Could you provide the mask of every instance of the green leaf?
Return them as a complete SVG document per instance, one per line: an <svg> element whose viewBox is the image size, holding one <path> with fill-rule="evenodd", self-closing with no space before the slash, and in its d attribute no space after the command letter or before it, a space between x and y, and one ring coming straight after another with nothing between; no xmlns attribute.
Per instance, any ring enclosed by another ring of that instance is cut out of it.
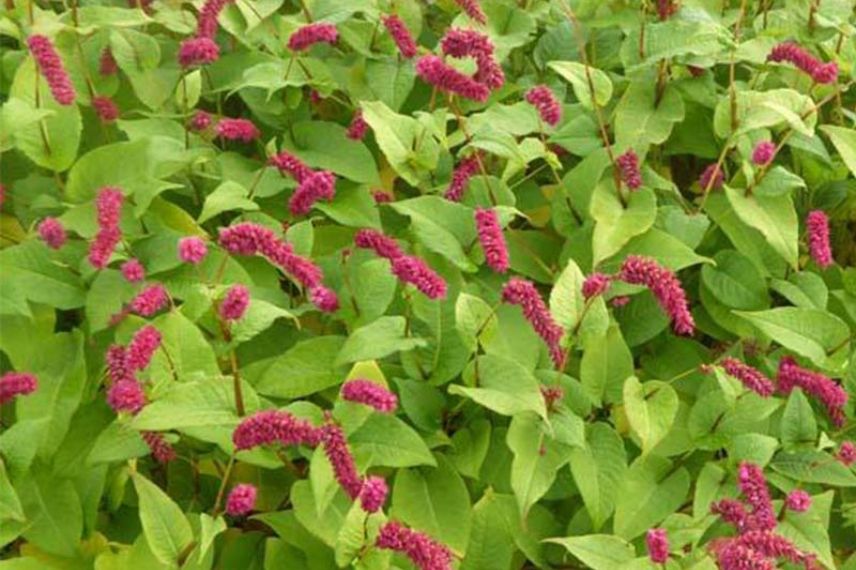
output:
<svg viewBox="0 0 856 570"><path fill-rule="evenodd" d="M127 74L137 74L156 69L161 59L161 53L159 43L153 36L128 28L114 29L110 33L110 48L117 65Z"/></svg>
<svg viewBox="0 0 856 570"><path fill-rule="evenodd" d="M3 249L0 253L0 264L3 268L3 278L0 284L4 297L17 297L9 288L14 284L16 290L28 300L49 305L61 309L69 310L83 306L85 299L85 291L81 279L69 269L54 262L50 250L42 243L35 241L26 241L20 244Z"/></svg>
<svg viewBox="0 0 856 570"><path fill-rule="evenodd" d="M585 565L593 570L615 570L635 558L635 551L632 545L617 536L596 534L590 535L548 539L548 542L559 544L565 548Z"/></svg>
<svg viewBox="0 0 856 570"><path fill-rule="evenodd" d="M423 440L413 429L396 417L382 414L373 414L354 432L349 435L348 439L359 464L371 466L404 467L423 465L436 465L436 461Z"/></svg>
<svg viewBox="0 0 856 570"><path fill-rule="evenodd" d="M336 540L335 551L336 564L341 568L349 567L352 561L360 555L360 550L364 547L366 538L366 527L369 514L364 510L358 502L354 502L348 512L340 529Z"/></svg>
<svg viewBox="0 0 856 570"><path fill-rule="evenodd" d="M97 274L89 289L86 299L86 316L90 325L91 332L95 333L108 327L113 317L121 312L125 304L133 298L137 290L136 285L128 282L119 271L104 269Z"/></svg>
<svg viewBox="0 0 856 570"><path fill-rule="evenodd" d="M139 508L140 520L146 540L152 552L160 562L170 565L178 564L179 557L193 540L193 534L190 524L179 506L162 490L156 485L138 473L132 473L132 478L139 500Z"/></svg>
<svg viewBox="0 0 856 570"><path fill-rule="evenodd" d="M772 196L745 195L745 191L725 186L725 192L729 201L740 219L747 225L756 229L764 235L773 249L794 268L797 268L798 248L798 221L791 197L787 195Z"/></svg>
<svg viewBox="0 0 856 570"><path fill-rule="evenodd" d="M438 456L438 466L434 468L404 469L397 473L393 489L391 517L402 521L409 526L418 529L443 542L457 552L464 553L468 544L471 525L471 514L470 497L466 486L451 464L441 456Z"/></svg>
<svg viewBox="0 0 856 570"><path fill-rule="evenodd" d="M649 144L662 144L668 139L674 125L683 119L685 112L683 100L677 88L670 86L663 91L662 97L658 100L656 92L657 84L656 79L643 80L639 78L630 83L616 109L615 129L616 145L621 148L645 149Z"/></svg>
<svg viewBox="0 0 856 570"><path fill-rule="evenodd" d="M146 405L140 413L133 418L132 425L137 429L143 431L163 431L174 429L201 427L234 427L239 421L236 409L233 383L230 377L218 376L199 381L173 383L165 394ZM251 410L259 405L254 401L252 390L245 386L244 393L247 406Z"/></svg>
<svg viewBox="0 0 856 570"><path fill-rule="evenodd" d="M779 523L777 530L780 534L794 543L797 548L817 555L819 560L828 568L835 568L836 564L832 554L829 534L830 524L830 513L835 493L831 490L812 497L812 505L805 513L796 513L786 508L783 519Z"/></svg>
<svg viewBox="0 0 856 570"><path fill-rule="evenodd" d="M26 518L21 504L17 494L8 477L4 462L0 459L0 520L5 521L16 521L25 522Z"/></svg>
<svg viewBox="0 0 856 570"><path fill-rule="evenodd" d="M555 61L547 63L549 67L572 85L576 97L585 108L593 109L595 105L602 107L606 105L612 97L613 87L609 76L602 70L588 66L578 62L570 61ZM590 87L589 79L594 88L593 93Z"/></svg>
<svg viewBox="0 0 856 570"><path fill-rule="evenodd" d="M486 345L490 343L497 330L498 320L490 305L478 297L461 292L456 301L455 310L455 322L456 328L465 345L472 351L476 350L479 343Z"/></svg>
<svg viewBox="0 0 856 570"><path fill-rule="evenodd" d="M374 158L367 148L362 142L349 139L346 135L346 128L334 123L314 120L295 123L290 130L292 147L297 155L313 167L329 170L342 177L360 183L379 185L380 181Z"/></svg>
<svg viewBox="0 0 856 570"><path fill-rule="evenodd" d="M360 228L368 227L380 228L380 220L377 207L369 191L363 186L349 186L341 184L337 188L335 197L332 202L317 202L314 206L335 221L343 225Z"/></svg>
<svg viewBox="0 0 856 570"><path fill-rule="evenodd" d="M781 345L809 359L817 366L832 371L837 370L843 365L849 350L850 329L845 322L830 313L816 309L789 307L780 307L769 310L752 312L734 311L737 315L749 321L762 332Z"/></svg>
<svg viewBox="0 0 856 570"><path fill-rule="evenodd" d="M439 156L439 148L433 137L425 133L426 128L413 118L395 113L381 101L362 102L364 119L371 127L378 145L386 158L398 174L408 183L415 186L432 170L436 167Z"/></svg>
<svg viewBox="0 0 856 570"><path fill-rule="evenodd" d="M172 311L157 318L152 324L161 332L162 338L161 347L155 354L148 369L152 378L164 379L168 378L191 379L194 375L219 376L220 372L212 347L199 328L179 311Z"/></svg>
<svg viewBox="0 0 856 570"><path fill-rule="evenodd" d="M76 103L68 106L61 105L55 101L43 76L36 72L34 61L29 57L15 71L9 95L32 107L35 113L41 114L41 109L46 109L51 113L40 120L23 124L14 133L16 145L27 157L39 166L59 172L67 170L75 161L81 140L82 122L80 112Z"/></svg>
<svg viewBox="0 0 856 570"><path fill-rule="evenodd" d="M499 414L511 416L527 411L533 412L546 419L547 414L539 383L529 370L512 360L489 354L477 357L478 387L472 388L454 384L449 387L449 393L466 397Z"/></svg>
<svg viewBox="0 0 856 570"><path fill-rule="evenodd" d="M232 210L249 211L259 210L259 206L254 202L248 198L248 190L242 185L232 181L227 180L220 184L214 191L207 195L201 212L197 220L200 225L221 213Z"/></svg>
<svg viewBox="0 0 856 570"><path fill-rule="evenodd" d="M620 327L612 325L603 334L590 336L585 340L583 356L580 365L580 376L583 387L595 403L599 404L604 401L613 403L621 400L623 387L626 380L634 374L633 357L622 335Z"/></svg>
<svg viewBox="0 0 856 570"><path fill-rule="evenodd" d="M629 469L617 494L614 526L616 534L628 540L634 539L650 528L657 526L662 520L681 507L689 492L691 479L688 471L683 467L676 467L669 460L653 455L637 459Z"/></svg>
<svg viewBox="0 0 856 570"><path fill-rule="evenodd" d="M827 454L819 451L805 451L794 453L787 453L783 452L776 455L770 466L775 471L802 483L815 483L843 487L856 487L856 474L850 469Z"/></svg>
<svg viewBox="0 0 856 570"><path fill-rule="evenodd" d="M570 456L571 473L583 499L594 529L599 529L613 512L616 498L615 492L626 473L626 454L622 438L608 425L601 423L596 423L588 426L585 447L572 449Z"/></svg>
<svg viewBox="0 0 856 570"><path fill-rule="evenodd" d="M411 218L413 228L417 238L426 248L447 258L463 271L473 271L477 269L464 251L464 246L472 244L476 238L472 209L437 196L424 196L392 203L391 207L401 214Z"/></svg>
<svg viewBox="0 0 856 570"><path fill-rule="evenodd" d="M583 313L585 302L582 293L582 286L585 278L579 266L570 258L567 264L557 280L550 293L550 311L557 323L567 330L573 330Z"/></svg>
<svg viewBox="0 0 856 570"><path fill-rule="evenodd" d="M828 135L833 145L852 174L856 177L856 130L832 125L821 125L820 130Z"/></svg>
<svg viewBox="0 0 856 570"><path fill-rule="evenodd" d="M265 369L255 386L256 390L263 395L282 398L297 398L309 395L340 383L344 379L345 369L333 364L345 341L343 336L320 336L301 341L266 365Z"/></svg>
<svg viewBox="0 0 856 570"><path fill-rule="evenodd" d="M702 268L701 274L703 283L716 298L728 307L741 310L760 310L768 307L770 302L765 280L749 258L734 250L726 250L717 253L714 257L715 265L707 265Z"/></svg>
<svg viewBox="0 0 856 570"><path fill-rule="evenodd" d="M226 530L227 526L226 522L222 516L214 518L206 513L200 513L200 535L198 551L198 560L202 562L217 536Z"/></svg>
<svg viewBox="0 0 856 570"><path fill-rule="evenodd" d="M25 516L29 524L23 536L36 547L49 553L65 557L74 557L77 553L83 530L83 514L79 495L70 480L55 478L45 471L38 469L13 482L19 495ZM6 526L8 522L1 522L0 526Z"/></svg>
<svg viewBox="0 0 856 570"><path fill-rule="evenodd" d="M647 454L668 434L672 427L678 411L679 401L677 394L673 388L667 383L658 381L649 381L643 384L633 375L625 381L623 390L625 409L629 423L634 432L641 440L643 455Z"/></svg>
<svg viewBox="0 0 856 570"><path fill-rule="evenodd" d="M528 517L529 509L545 495L555 481L558 470L569 461L568 448L547 437L542 431L542 420L533 413L517 414L512 420L506 437L506 441L514 456L511 468L511 486L524 519Z"/></svg>
<svg viewBox="0 0 856 570"><path fill-rule="evenodd" d="M787 451L793 451L795 448L813 446L817 438L817 424L814 413L808 400L800 388L796 388L791 393L781 419L780 428L782 446Z"/></svg>
<svg viewBox="0 0 856 570"><path fill-rule="evenodd" d="M493 492L487 491L473 508L472 513L472 521L469 544L466 549L466 556L461 564L461 570L481 570L489 568L500 568L505 569L510 567L515 548L514 543L516 529L512 529L507 523L503 506Z"/></svg>
<svg viewBox="0 0 856 570"><path fill-rule="evenodd" d="M343 345L335 361L336 365L342 365L358 361L380 359L392 354L400 352L406 352L420 346L425 346L426 342L422 339L406 336L406 318L399 316L385 316L352 332Z"/></svg>
<svg viewBox="0 0 856 570"><path fill-rule="evenodd" d="M604 181L598 187L592 196L590 212L596 223L592 240L593 254L593 264L597 265L620 250L635 236L645 233L654 223L657 211L655 194L649 189L643 188L630 194L626 209L621 203L611 181Z"/></svg>

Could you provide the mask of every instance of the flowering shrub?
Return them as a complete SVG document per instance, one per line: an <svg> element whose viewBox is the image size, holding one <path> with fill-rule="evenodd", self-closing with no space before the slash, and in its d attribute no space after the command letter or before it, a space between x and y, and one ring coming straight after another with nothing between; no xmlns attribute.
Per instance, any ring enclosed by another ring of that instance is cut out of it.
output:
<svg viewBox="0 0 856 570"><path fill-rule="evenodd" d="M0 15L0 119L0 559L0 568L408 570L856 568L856 363L852 343L856 322L856 130L852 87L856 49L853 0L622 0L370 0L6 1Z"/></svg>

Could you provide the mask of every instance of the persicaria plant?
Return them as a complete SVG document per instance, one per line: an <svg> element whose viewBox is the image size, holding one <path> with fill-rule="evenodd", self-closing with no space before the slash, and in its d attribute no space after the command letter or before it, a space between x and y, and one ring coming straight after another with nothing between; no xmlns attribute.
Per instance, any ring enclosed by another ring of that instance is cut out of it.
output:
<svg viewBox="0 0 856 570"><path fill-rule="evenodd" d="M92 569L495 570L691 570L856 569L856 225L855 3L851 0L438 0L194 0L6 0L0 17L0 568Z"/></svg>

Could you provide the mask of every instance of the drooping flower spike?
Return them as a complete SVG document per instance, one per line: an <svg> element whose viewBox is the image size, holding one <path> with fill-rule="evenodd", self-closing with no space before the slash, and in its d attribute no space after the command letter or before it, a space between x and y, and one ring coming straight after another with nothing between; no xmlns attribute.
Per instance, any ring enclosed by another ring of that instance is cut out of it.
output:
<svg viewBox="0 0 856 570"><path fill-rule="evenodd" d="M218 60L220 54L219 47L214 40L208 37L197 37L184 40L180 46L178 56L179 62L182 68L186 68L206 65L214 62Z"/></svg>
<svg viewBox="0 0 856 570"><path fill-rule="evenodd" d="M198 264L204 259L208 252L206 242L201 238L194 235L189 237L181 238L178 243L178 257L183 263Z"/></svg>
<svg viewBox="0 0 856 570"><path fill-rule="evenodd" d="M23 396L28 395L36 391L38 387L38 382L37 378L34 374L23 372L8 372L0 378L0 405L8 402L19 396Z"/></svg>
<svg viewBox="0 0 856 570"><path fill-rule="evenodd" d="M324 451L332 467L335 477L347 495L353 500L357 499L360 495L363 484L341 426L330 420L322 428L322 443Z"/></svg>
<svg viewBox="0 0 856 570"><path fill-rule="evenodd" d="M564 354L561 348L561 339L564 333L563 329L555 322L546 305L541 298L533 283L515 276L507 282L502 291L502 298L505 303L520 306L526 319L532 326L535 331L544 341L547 345L555 366L561 370L564 366Z"/></svg>
<svg viewBox="0 0 856 570"><path fill-rule="evenodd" d="M261 134L257 127L250 121L245 119L223 118L217 124L216 129L217 135L225 139L238 141L248 143L257 139Z"/></svg>
<svg viewBox="0 0 856 570"><path fill-rule="evenodd" d="M357 109L354 114L347 130L346 133L347 138L354 140L361 140L364 138L369 126L367 122L363 118L363 114L361 109Z"/></svg>
<svg viewBox="0 0 856 570"><path fill-rule="evenodd" d="M317 22L302 26L291 35L288 41L288 48L293 51L303 51L318 43L323 43L334 44L338 39L338 30L334 24L323 22Z"/></svg>
<svg viewBox="0 0 856 570"><path fill-rule="evenodd" d="M792 42L785 42L776 45L768 56L766 61L775 62L789 62L802 71L812 77L815 82L822 84L829 84L837 82L838 72L838 68L836 62L830 62L825 64L796 43Z"/></svg>
<svg viewBox="0 0 856 570"><path fill-rule="evenodd" d="M405 23L396 14L382 16L382 21L387 30L395 43L402 57L409 59L413 58L417 54L418 50L417 45Z"/></svg>
<svg viewBox="0 0 856 570"><path fill-rule="evenodd" d="M775 158L776 146L772 141L760 141L754 148L752 154L752 162L757 166L766 166Z"/></svg>
<svg viewBox="0 0 856 570"><path fill-rule="evenodd" d="M662 564L666 563L669 557L669 543L667 534L665 529L657 528L652 528L647 531L646 538L646 545L649 557L652 563L657 564Z"/></svg>
<svg viewBox="0 0 856 570"><path fill-rule="evenodd" d="M130 305L131 309L135 314L146 317L152 316L161 310L168 304L169 298L165 288L160 284L153 284L143 290L132 300Z"/></svg>
<svg viewBox="0 0 856 570"><path fill-rule="evenodd" d="M638 156L632 148L616 158L616 162L618 167L621 179L627 186L632 191L638 190L642 184L642 180Z"/></svg>
<svg viewBox="0 0 856 570"><path fill-rule="evenodd" d="M484 102L489 98L490 90L488 86L458 71L444 62L440 57L433 55L425 55L416 63L416 73L425 82L443 91L479 102Z"/></svg>
<svg viewBox="0 0 856 570"><path fill-rule="evenodd" d="M244 516L250 513L255 507L257 494L257 490L255 486L251 484L238 484L230 492L226 504L226 513L232 517Z"/></svg>
<svg viewBox="0 0 856 570"><path fill-rule="evenodd" d="M526 101L535 107L539 114L541 120L551 126L556 126L560 122L562 114L562 109L561 105L551 90L546 85L538 85L528 91L525 97Z"/></svg>
<svg viewBox="0 0 856 570"><path fill-rule="evenodd" d="M779 392L789 394L795 387L799 387L807 394L819 400L825 408L833 424L838 427L842 426L846 420L844 409L848 401L848 392L832 379L820 373L800 367L793 358L786 356L780 360L777 378Z"/></svg>
<svg viewBox="0 0 856 570"><path fill-rule="evenodd" d="M716 163L714 163L705 168L699 179L699 185L704 190L716 190L721 188L724 182L724 176L721 168L718 167Z"/></svg>
<svg viewBox="0 0 856 570"><path fill-rule="evenodd" d="M322 432L308 421L300 419L287 412L276 410L265 410L244 418L234 431L231 437L237 451L245 450L264 445L270 445L275 443L286 446L293 445L305 445L311 447L315 447L321 442Z"/></svg>
<svg viewBox="0 0 856 570"><path fill-rule="evenodd" d="M484 251L488 266L498 273L505 273L509 268L509 256L506 242L496 211L492 209L477 208L474 215L478 237Z"/></svg>
<svg viewBox="0 0 856 570"><path fill-rule="evenodd" d="M32 35L27 40L28 47L41 74L44 78L56 102L64 106L70 106L75 102L76 92L61 58L50 39L42 35Z"/></svg>
<svg viewBox="0 0 856 570"><path fill-rule="evenodd" d="M806 221L806 231L810 254L812 258L818 266L825 269L833 264L833 259L830 238L829 221L827 216L822 210L814 210L808 214Z"/></svg>
<svg viewBox="0 0 856 570"><path fill-rule="evenodd" d="M618 278L630 284L643 285L649 289L671 320L673 329L678 335L692 335L695 329L695 325L683 287L673 272L662 266L652 259L639 256L632 255L627 257L621 267Z"/></svg>
<svg viewBox="0 0 856 570"><path fill-rule="evenodd" d="M65 243L67 239L67 235L64 227L58 219L51 217L47 217L39 225L37 229L40 238L46 245L52 249L60 249Z"/></svg>
<svg viewBox="0 0 856 570"><path fill-rule="evenodd" d="M484 25L487 21L486 16L478 0L454 0L457 5L472 19L477 22Z"/></svg>
<svg viewBox="0 0 856 570"><path fill-rule="evenodd" d="M603 294L609 289L612 279L607 275L602 273L596 272L588 276L584 281L582 287L582 292L585 299L587 300Z"/></svg>
<svg viewBox="0 0 856 570"><path fill-rule="evenodd" d="M124 199L122 192L116 187L104 187L99 192L96 199L97 220L99 229L90 247L88 259L93 266L100 270L106 267L115 248L121 239L121 232L119 225L121 210Z"/></svg>
<svg viewBox="0 0 856 570"><path fill-rule="evenodd" d="M460 160L453 172L451 181L444 195L445 198L451 201L460 202L471 178L479 172L481 156L480 151L476 152Z"/></svg>
<svg viewBox="0 0 856 570"><path fill-rule="evenodd" d="M452 554L448 547L425 534L411 529L395 521L388 521L380 529L376 542L377 548L392 550L407 556L419 570L451 570Z"/></svg>
<svg viewBox="0 0 856 570"><path fill-rule="evenodd" d="M342 386L341 395L344 400L365 405L370 407L381 413L391 413L396 410L398 403L398 399L396 395L380 385L369 380L355 379L347 382Z"/></svg>
<svg viewBox="0 0 856 570"><path fill-rule="evenodd" d="M143 281L145 278L145 268L136 258L132 258L121 265L121 272L126 281L133 283L137 283Z"/></svg>
<svg viewBox="0 0 856 570"><path fill-rule="evenodd" d="M774 393L775 389L773 382L758 370L732 357L727 357L722 359L721 364L726 373L733 377L738 379L748 389L758 394L763 397L769 397Z"/></svg>
<svg viewBox="0 0 856 570"><path fill-rule="evenodd" d="M119 108L113 100L105 96L96 96L91 99L92 106L101 122L106 123L111 123L115 121L119 118Z"/></svg>
<svg viewBox="0 0 856 570"><path fill-rule="evenodd" d="M236 321L241 319L249 306L250 300L249 290L243 285L237 284L229 288L219 308L219 315L225 321Z"/></svg>

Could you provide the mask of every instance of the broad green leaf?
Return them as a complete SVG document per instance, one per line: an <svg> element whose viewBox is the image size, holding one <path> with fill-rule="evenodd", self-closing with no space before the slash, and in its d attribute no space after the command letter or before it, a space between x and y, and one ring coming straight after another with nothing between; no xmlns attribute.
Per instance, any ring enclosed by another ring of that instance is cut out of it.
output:
<svg viewBox="0 0 856 570"><path fill-rule="evenodd" d="M0 265L3 273L2 288L4 297L18 296L8 288L14 285L16 291L26 299L34 302L46 304L61 309L69 310L83 306L86 295L83 284L79 277L68 268L55 263L52 259L51 251L42 243L35 241L26 241L17 245L3 249L0 253Z"/></svg>
<svg viewBox="0 0 856 570"><path fill-rule="evenodd" d="M602 335L593 335L587 338L584 345L585 348L580 365L580 376L583 387L595 403L608 402L619 402L622 397L622 392L625 381L634 374L633 358L618 326L612 325Z"/></svg>
<svg viewBox="0 0 856 570"><path fill-rule="evenodd" d="M582 295L582 286L585 278L579 267L573 260L569 259L567 265L558 278L550 293L550 311L557 323L567 330L573 330L582 315L585 304L585 300Z"/></svg>
<svg viewBox="0 0 856 570"><path fill-rule="evenodd" d="M797 267L798 247L798 222L791 196L783 195L773 197L756 195L746 196L744 190L733 188L726 186L725 191L729 201L737 215L743 222L761 232L775 251L793 267Z"/></svg>
<svg viewBox="0 0 856 570"><path fill-rule="evenodd" d="M77 553L83 530L83 515L80 497L71 481L66 479L56 479L43 470L36 470L18 480L14 481L28 525L23 535L31 544L46 552L65 557L74 557ZM0 521L0 528L10 523Z"/></svg>
<svg viewBox="0 0 856 570"><path fill-rule="evenodd" d="M601 534L577 536L563 538L552 538L547 541L563 546L575 557L592 570L615 570L635 558L635 551L632 545L617 536Z"/></svg>
<svg viewBox="0 0 856 570"><path fill-rule="evenodd" d="M421 243L428 249L445 257L462 270L467 271L475 271L476 267L469 259L463 248L475 242L476 236L472 209L437 196L423 196L416 198L392 203L391 207L401 214L411 218L413 230Z"/></svg>
<svg viewBox="0 0 856 570"><path fill-rule="evenodd" d="M214 518L205 513L200 513L200 533L198 553L198 559L202 561L213 544L216 537L227 529L227 524L222 516Z"/></svg>
<svg viewBox="0 0 856 570"><path fill-rule="evenodd" d="M817 114L813 112L814 104L811 98L791 89L773 89L764 91L738 91L737 96L737 130L734 134L744 133L759 129L769 128L785 123L798 132L810 136L815 123ZM731 132L731 100L725 97L720 99L715 112L714 127L717 137L726 138ZM807 119L801 119L804 114Z"/></svg>
<svg viewBox="0 0 856 570"><path fill-rule="evenodd" d="M475 351L479 343L486 345L489 344L495 333L498 325L496 316L492 308L483 300L479 297L462 292L458 297L455 307L455 320L456 328L464 343L471 351Z"/></svg>
<svg viewBox="0 0 856 570"><path fill-rule="evenodd" d="M833 145L852 174L856 177L856 130L832 125L822 125L819 129L828 135Z"/></svg>
<svg viewBox="0 0 856 570"><path fill-rule="evenodd" d="M191 527L180 507L161 489L141 474L133 473L132 477L139 500L139 510L140 520L146 540L152 552L160 562L169 565L174 565L178 563L179 559L193 540L193 535Z"/></svg>
<svg viewBox="0 0 856 570"><path fill-rule="evenodd" d="M594 529L599 530L613 512L616 498L615 492L627 472L626 455L623 440L612 428L602 422L588 425L585 448L572 448L570 456L571 473L583 499Z"/></svg>
<svg viewBox="0 0 856 570"><path fill-rule="evenodd" d="M359 464L371 466L404 467L423 465L436 465L436 462L422 438L413 429L396 417L383 414L373 414L354 432L348 435L348 439Z"/></svg>
<svg viewBox="0 0 856 570"><path fill-rule="evenodd" d="M360 550L364 547L366 539L366 528L369 514L360 506L359 502L354 502L347 514L337 536L335 548L335 556L337 565L342 568L348 567L355 558L360 554Z"/></svg>
<svg viewBox="0 0 856 570"><path fill-rule="evenodd" d="M572 85L575 95L582 105L589 109L593 109L595 105L601 107L606 105L612 97L613 87L609 76L602 70L573 61L554 61L547 63L549 67ZM593 93L590 85L594 86Z"/></svg>
<svg viewBox="0 0 856 570"><path fill-rule="evenodd" d="M21 504L17 494L8 477L4 462L0 459L0 520L5 521L14 521L25 522L26 518Z"/></svg>
<svg viewBox="0 0 856 570"><path fill-rule="evenodd" d="M395 353L406 352L425 344L424 339L406 336L406 319L401 316L385 316L352 332L343 345L335 361L336 365L342 365L358 361L380 359Z"/></svg>
<svg viewBox="0 0 856 570"><path fill-rule="evenodd" d="M216 376L197 381L173 383L165 394L146 405L140 413L133 418L132 425L142 431L164 431L174 429L205 427L234 427L240 421L237 414L232 378L224 376ZM258 405L249 386L244 385L245 406L251 410Z"/></svg>
<svg viewBox="0 0 856 570"><path fill-rule="evenodd" d="M626 473L622 486L617 492L616 508L614 525L616 534L628 540L634 539L650 528L657 527L659 523L683 504L689 491L691 479L688 471L683 467L676 467L669 460L653 455L636 460Z"/></svg>
<svg viewBox="0 0 856 570"><path fill-rule="evenodd" d="M362 142L347 138L345 128L335 123L313 120L294 124L290 131L290 140L296 155L313 167L329 170L342 177L360 183L379 185L380 181L373 156Z"/></svg>
<svg viewBox="0 0 856 570"><path fill-rule="evenodd" d="M511 470L511 485L523 517L527 518L530 508L545 495L555 481L557 471L569 461L568 447L552 440L542 429L542 420L533 413L517 414L512 420L506 437L508 445L514 455Z"/></svg>
<svg viewBox="0 0 856 570"><path fill-rule="evenodd" d="M472 521L469 544L466 549L466 555L461 565L461 570L480 570L488 568L509 568L515 551L515 529L508 524L505 515L505 510L493 492L487 491L474 506L472 512Z"/></svg>
<svg viewBox="0 0 856 570"><path fill-rule="evenodd" d="M424 532L446 544L456 551L464 553L468 544L471 525L471 512L470 497L466 486L449 461L438 456L438 466L402 470L397 473L392 493L392 517Z"/></svg>
<svg viewBox="0 0 856 570"><path fill-rule="evenodd" d="M249 191L242 185L232 181L225 181L206 197L202 210L197 220L200 225L221 213L233 210L250 211L260 209L257 204L248 198Z"/></svg>
<svg viewBox="0 0 856 570"><path fill-rule="evenodd" d="M511 416L527 411L533 412L546 419L546 410L539 383L529 370L512 360L489 354L477 358L477 387L466 387L454 384L449 387L449 393L466 397L499 414Z"/></svg>
<svg viewBox="0 0 856 570"><path fill-rule="evenodd" d="M623 391L625 410L630 425L634 432L641 440L643 455L651 451L671 430L679 407L678 395L668 383L657 381L648 381L643 384L633 375L625 381Z"/></svg>
<svg viewBox="0 0 856 570"><path fill-rule="evenodd" d="M762 332L781 345L809 359L819 367L830 370L838 370L844 363L849 347L850 329L840 318L822 310L791 307L779 307L770 310L753 312L735 311L736 314L750 322Z"/></svg>
<svg viewBox="0 0 856 570"><path fill-rule="evenodd" d="M426 128L409 116L397 114L381 101L362 102L362 107L365 121L370 125L379 147L390 164L405 181L412 185L419 185L421 179L425 178L428 173L436 167L439 155L438 145L432 136L426 134Z"/></svg>
<svg viewBox="0 0 856 570"><path fill-rule="evenodd" d="M621 148L625 147L643 149L649 144L661 144L667 140L675 123L684 119L684 104L678 89L668 86L658 102L656 92L656 81L653 77L649 80L635 80L631 82L616 108L615 131L616 145Z"/></svg>
<svg viewBox="0 0 856 570"><path fill-rule="evenodd" d="M703 282L710 292L721 302L728 307L741 310L759 310L767 308L770 302L765 280L750 259L735 250L726 250L718 253L714 256L715 265L707 265L702 268L701 274Z"/></svg>
<svg viewBox="0 0 856 570"><path fill-rule="evenodd" d="M136 285L128 282L119 271L105 269L99 272L90 286L86 300L86 315L89 322L91 331L95 333L108 327L113 317L120 314L126 303L133 298L137 290Z"/></svg>
<svg viewBox="0 0 856 570"><path fill-rule="evenodd" d="M309 395L339 383L344 379L345 369L333 364L345 341L341 336L320 336L301 341L270 362L266 367L255 386L256 390L261 394L274 397L287 398L297 398Z"/></svg>
<svg viewBox="0 0 856 570"><path fill-rule="evenodd" d="M611 180L601 183L592 196L590 212L596 223L592 240L593 254L593 263L596 265L616 253L635 236L645 233L654 223L657 211L655 194L647 187L629 194L627 206L623 206L616 193Z"/></svg>
<svg viewBox="0 0 856 570"><path fill-rule="evenodd" d="M817 437L817 424L813 410L808 400L800 388L796 388L791 393L781 419L780 428L782 446L787 451L792 451L798 448L805 448L814 445Z"/></svg>
<svg viewBox="0 0 856 570"><path fill-rule="evenodd" d="M836 564L832 554L829 534L830 524L830 513L835 493L831 490L812 497L812 505L805 513L796 513L787 509L777 529L780 534L794 543L797 548L817 555L819 560L828 568L835 568Z"/></svg>
<svg viewBox="0 0 856 570"><path fill-rule="evenodd" d="M290 495L294 513L301 526L330 547L335 547L339 531L344 523L345 519L350 508L350 502L344 494L337 495L336 500L331 503L319 513L314 501L314 497L308 481L300 480L292 485ZM259 516L261 520L280 513L267 513Z"/></svg>
<svg viewBox="0 0 856 570"><path fill-rule="evenodd" d="M159 330L162 336L161 347L155 354L148 369L152 378L165 379L190 379L195 375L218 376L220 372L213 349L201 330L179 311L172 311L155 319L152 324Z"/></svg>
<svg viewBox="0 0 856 570"><path fill-rule="evenodd" d="M787 453L783 452L776 455L770 466L774 471L791 478L798 482L811 483L816 483L841 487L856 487L856 474L850 469L831 457L829 454L817 451L804 451L795 453Z"/></svg>

